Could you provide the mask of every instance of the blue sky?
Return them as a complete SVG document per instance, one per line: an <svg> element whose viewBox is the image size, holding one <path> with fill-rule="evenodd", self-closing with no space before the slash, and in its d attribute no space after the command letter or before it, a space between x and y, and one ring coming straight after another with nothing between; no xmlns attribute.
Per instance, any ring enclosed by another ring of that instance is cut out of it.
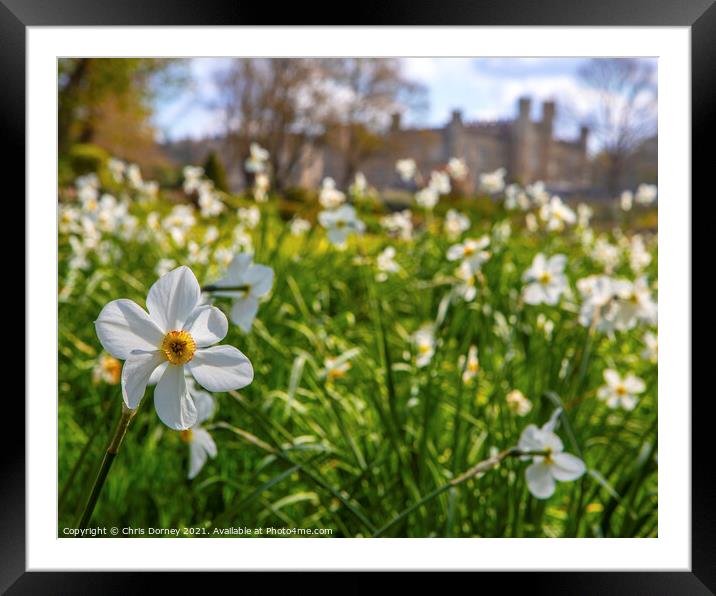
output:
<svg viewBox="0 0 716 596"><path fill-rule="evenodd" d="M516 103L519 96L528 95L533 98L533 117L538 118L541 101L554 98L558 103L569 102L572 117L558 120L558 134L570 136L575 132L579 116L589 110L591 100L580 84L577 74L578 69L585 59L581 58L403 58L406 75L427 87L428 109L421 113L405 113L404 122L409 125L441 126L449 119L452 109L461 109L466 120L489 120L512 117L516 110ZM195 58L190 63L192 84L175 97L157 103L154 121L161 134L171 139L190 137L198 138L221 130L219 116L209 107L216 92L213 80L215 73L226 66L227 58Z"/></svg>

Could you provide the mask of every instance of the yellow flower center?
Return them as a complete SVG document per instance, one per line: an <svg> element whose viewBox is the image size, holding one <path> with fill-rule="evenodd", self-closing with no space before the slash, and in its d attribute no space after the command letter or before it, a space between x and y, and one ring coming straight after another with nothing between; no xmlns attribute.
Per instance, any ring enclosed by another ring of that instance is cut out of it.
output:
<svg viewBox="0 0 716 596"><path fill-rule="evenodd" d="M431 348L432 347L428 344L421 344L418 346L418 350L420 354L425 354L429 352Z"/></svg>
<svg viewBox="0 0 716 596"><path fill-rule="evenodd" d="M463 252L465 256L470 256L475 253L475 249L474 246L468 244L464 246Z"/></svg>
<svg viewBox="0 0 716 596"><path fill-rule="evenodd" d="M116 359L112 357L107 357L102 360L101 367L113 384L119 383L121 376L121 363Z"/></svg>
<svg viewBox="0 0 716 596"><path fill-rule="evenodd" d="M627 390L626 389L623 385L620 385L616 387L615 391L618 396L623 396L627 394Z"/></svg>
<svg viewBox="0 0 716 596"><path fill-rule="evenodd" d="M196 349L196 344L193 338L187 331L181 330L176 330L167 333L161 345L161 349L170 363L176 365L183 365L187 363L192 359Z"/></svg>
<svg viewBox="0 0 716 596"><path fill-rule="evenodd" d="M543 272L539 277L539 282L544 285L549 284L552 278L550 273L548 272Z"/></svg>
<svg viewBox="0 0 716 596"><path fill-rule="evenodd" d="M181 441L188 444L192 442L193 437L193 433L192 429L187 429L179 432L179 436Z"/></svg>
<svg viewBox="0 0 716 596"><path fill-rule="evenodd" d="M552 449L547 447L546 452L546 453L544 457L544 461L546 464L550 464L550 465L554 463L554 460L552 456Z"/></svg>
<svg viewBox="0 0 716 596"><path fill-rule="evenodd" d="M479 369L479 363L476 361L472 361L468 363L468 370L472 373L477 373Z"/></svg>

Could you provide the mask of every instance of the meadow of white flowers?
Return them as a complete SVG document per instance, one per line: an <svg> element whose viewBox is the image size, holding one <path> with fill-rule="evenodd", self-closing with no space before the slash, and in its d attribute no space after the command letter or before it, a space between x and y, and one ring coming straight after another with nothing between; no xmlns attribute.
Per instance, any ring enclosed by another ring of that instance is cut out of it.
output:
<svg viewBox="0 0 716 596"><path fill-rule="evenodd" d="M312 200L286 215L283 198L271 193L268 153L255 143L244 167L254 174L254 186L241 196L218 192L200 167L184 167L182 188L168 196L156 183L144 180L138 167L112 158L101 171L79 176L73 188L62 189L59 205L59 406L60 526L101 520L104 525L202 528L198 535L213 536L215 528L262 525L331 528L337 536L655 536L657 531L657 276L656 229L635 229L636 215L653 213L658 189L648 184L622 194L599 222L589 204L569 205L542 185L506 185L504 168L479 177L480 198L457 197L452 186L470 175L463 161L453 158L440 170L422 174L412 159L399 160L395 170L414 195L414 205L390 211L361 173L345 192L327 177ZM97 470L109 443L111 457L102 464L107 476L97 483Z"/></svg>

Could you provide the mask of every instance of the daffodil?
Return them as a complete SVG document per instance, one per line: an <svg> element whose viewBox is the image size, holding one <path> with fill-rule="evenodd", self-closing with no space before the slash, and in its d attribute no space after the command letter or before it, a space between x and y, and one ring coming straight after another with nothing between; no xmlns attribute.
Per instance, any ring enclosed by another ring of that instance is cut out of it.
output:
<svg viewBox="0 0 716 596"><path fill-rule="evenodd" d="M532 410L532 404L526 396L519 390L515 389L507 394L506 399L507 406L509 410L520 416L524 416Z"/></svg>
<svg viewBox="0 0 716 596"><path fill-rule="evenodd" d="M568 287L566 278L563 271L567 261L567 257L561 254L555 255L548 259L540 252L535 257L531 266L523 275L523 281L527 283L524 289L524 299L527 304L535 305L543 303L550 305L556 305L562 294Z"/></svg>
<svg viewBox="0 0 716 596"><path fill-rule="evenodd" d="M635 198L636 202L644 205L648 205L656 201L657 196L658 192L656 185L644 184L640 184L636 191Z"/></svg>
<svg viewBox="0 0 716 596"><path fill-rule="evenodd" d="M460 236L464 232L470 228L470 219L465 215L454 209L449 209L446 214L444 222L444 231L449 239L454 240Z"/></svg>
<svg viewBox="0 0 716 596"><path fill-rule="evenodd" d="M389 273L394 273L400 270L400 266L395 261L396 249L391 246L387 246L376 258L376 267L378 271L376 278L377 281L382 282L386 280Z"/></svg>
<svg viewBox="0 0 716 596"><path fill-rule="evenodd" d="M219 289L213 293L217 296L232 298L233 302L230 313L231 320L247 334L250 330L259 308L259 299L269 293L273 286L274 272L270 267L252 263L253 258L251 254L239 253L231 261L223 278L212 285Z"/></svg>
<svg viewBox="0 0 716 596"><path fill-rule="evenodd" d="M344 247L349 235L355 233L362 233L365 229L365 225L361 220L357 218L355 209L349 205L344 205L334 210L328 210L320 212L318 216L320 224L326 229L329 240L335 245L339 247Z"/></svg>
<svg viewBox="0 0 716 596"><path fill-rule="evenodd" d="M185 193L190 194L198 190L201 180L204 175L204 169L197 166L189 166L184 166L183 173L183 189Z"/></svg>
<svg viewBox="0 0 716 596"><path fill-rule="evenodd" d="M541 427L531 424L526 427L522 433L517 448L525 452L545 452L545 455L532 455L532 464L526 468L526 480L529 491L538 499L546 499L552 496L556 487L556 481L568 481L575 480L583 475L586 469L584 462L575 456L564 452L563 444L560 438L554 433L561 410L561 407L555 411L550 420Z"/></svg>
<svg viewBox="0 0 716 596"><path fill-rule="evenodd" d="M195 403L197 414L196 422L190 428L180 431L180 439L189 445L189 463L188 478L192 479L198 475L208 458L215 458L217 454L217 447L209 432L201 426L207 420L213 415L215 404L211 395L197 387L193 379L189 377L186 379L188 391Z"/></svg>
<svg viewBox="0 0 716 596"><path fill-rule="evenodd" d="M656 334L651 332L646 332L643 339L645 347L641 354L644 359L653 363L656 363L658 359L658 338Z"/></svg>
<svg viewBox="0 0 716 596"><path fill-rule="evenodd" d="M549 202L541 206L539 213L540 217L545 224L548 230L553 231L560 231L564 229L566 225L575 223L577 218L573 210L566 205L559 197L553 196Z"/></svg>
<svg viewBox="0 0 716 596"><path fill-rule="evenodd" d="M617 371L607 368L604 372L605 385L599 388L597 395L598 399L605 401L608 407L613 408L621 407L627 410L632 410L637 405L638 399L637 394L642 393L645 389L645 384L643 380L630 373L626 377L622 378Z"/></svg>
<svg viewBox="0 0 716 596"><path fill-rule="evenodd" d="M427 210L432 210L436 206L439 201L439 192L435 189L431 187L425 187L416 193L415 198L417 205Z"/></svg>
<svg viewBox="0 0 716 596"><path fill-rule="evenodd" d="M265 171L269 157L270 157L268 150L263 148L256 142L250 144L250 155L245 162L245 168L247 172L254 173L260 173Z"/></svg>
<svg viewBox="0 0 716 596"><path fill-rule="evenodd" d="M415 161L412 159L401 159L396 162L396 170L400 177L403 182L409 182L413 180L415 176L417 171L417 167Z"/></svg>
<svg viewBox="0 0 716 596"><path fill-rule="evenodd" d="M319 203L326 209L336 209L344 203L346 199L345 194L336 188L335 182L332 178L328 177L323 180L321 189L319 195Z"/></svg>
<svg viewBox="0 0 716 596"><path fill-rule="evenodd" d="M458 364L463 370L462 379L464 383L469 383L477 376L479 369L478 347L474 345L471 345L468 351L467 359L463 356L460 357Z"/></svg>
<svg viewBox="0 0 716 596"><path fill-rule="evenodd" d="M408 209L400 211L383 216L380 221L381 225L389 235L396 237L402 240L411 240L413 232L412 212Z"/></svg>
<svg viewBox="0 0 716 596"><path fill-rule="evenodd" d="M201 289L193 273L188 267L180 267L163 276L150 288L147 298L148 313L133 301L125 299L115 300L105 305L94 324L102 346L114 357L125 361L122 370L122 389L124 402L129 409L137 409L151 375L159 367L162 371L154 392L154 405L160 419L169 427L178 430L188 429L196 422L198 413L185 381L185 371L189 372L201 386L210 391L225 391L242 388L253 381L253 368L247 357L235 347L227 345L213 345L225 338L228 328L226 317L218 308L208 305L200 305Z"/></svg>
<svg viewBox="0 0 716 596"><path fill-rule="evenodd" d="M461 243L449 247L446 257L450 261L461 260L468 262L473 271L478 271L481 267L490 257L490 253L483 250L489 245L490 241L489 237L485 235L477 239L470 238Z"/></svg>
<svg viewBox="0 0 716 596"><path fill-rule="evenodd" d="M506 172L505 168L499 168L495 171L481 174L479 178L479 185L481 190L488 194L496 194L504 190L505 186L505 178Z"/></svg>
<svg viewBox="0 0 716 596"><path fill-rule="evenodd" d="M427 366L431 361L435 351L435 339L432 325L427 324L418 329L413 337L413 341L416 351L416 367L421 368Z"/></svg>
<svg viewBox="0 0 716 596"><path fill-rule="evenodd" d="M466 164L464 159L453 157L448 161L447 170L449 174L454 180L461 181L467 178L469 172Z"/></svg>
<svg viewBox="0 0 716 596"><path fill-rule="evenodd" d="M113 385L119 384L121 380L121 374L122 366L121 362L112 356L103 353L100 356L97 363L93 369L93 382L96 384L102 382Z"/></svg>

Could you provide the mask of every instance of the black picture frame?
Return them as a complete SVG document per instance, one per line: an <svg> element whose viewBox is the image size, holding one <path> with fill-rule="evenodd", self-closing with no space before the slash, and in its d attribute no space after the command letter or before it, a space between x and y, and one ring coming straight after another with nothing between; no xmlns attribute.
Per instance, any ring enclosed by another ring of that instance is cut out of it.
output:
<svg viewBox="0 0 716 596"><path fill-rule="evenodd" d="M350 8L353 25L602 26L690 26L692 64L692 193L708 197L711 193L712 150L716 101L716 7L713 0L501 0L444 0L432 3L426 0L407 0L391 3L364 0ZM15 175L8 184L18 186L12 193L16 209L24 192L25 150L25 108L26 28L34 26L289 25L342 25L321 5L292 4L270 5L238 1L154 0L116 0L104 4L91 0L0 0L0 73L4 88L0 94L0 125L7 150L4 168ZM692 561L691 572L557 572L500 574L500 589L524 588L534 592L593 594L716 594L716 491L713 480L711 424L706 405L712 398L709 392L692 400ZM2 481L0 487L0 588L10 594L144 593L148 585L145 573L31 573L25 571L25 449L2 448ZM214 582L203 574L167 574L162 579L162 588L171 588L176 581L183 591ZM4 420L25 421L24 403L6 393L3 406ZM24 424L14 424L20 436L11 443L16 446L24 445ZM26 223L34 214L23 213Z"/></svg>

